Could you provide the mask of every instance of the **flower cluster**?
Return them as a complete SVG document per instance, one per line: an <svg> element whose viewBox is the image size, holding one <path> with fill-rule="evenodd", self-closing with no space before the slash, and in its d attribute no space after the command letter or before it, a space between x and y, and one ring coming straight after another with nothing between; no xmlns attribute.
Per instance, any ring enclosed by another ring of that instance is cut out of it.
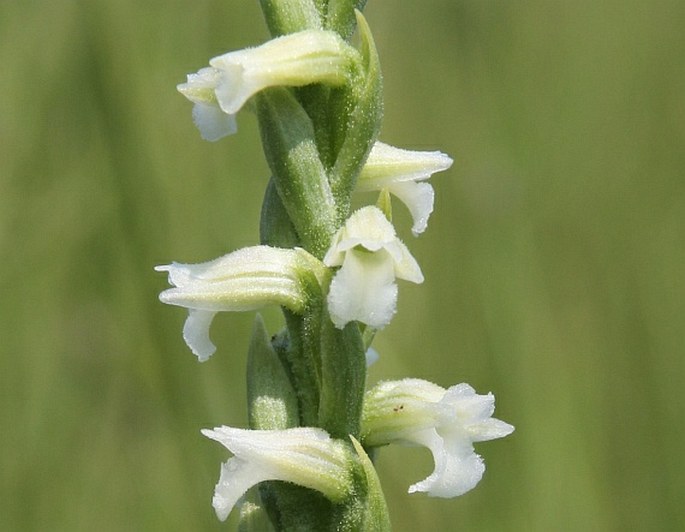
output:
<svg viewBox="0 0 685 532"><path fill-rule="evenodd" d="M331 15L327 25L313 7L301 12L278 12L279 2L262 5L276 37L260 46L219 55L177 87L194 105L193 118L203 138L213 142L237 130L235 115L245 106L256 111L273 177L262 214L262 245L243 248L202 264L173 263L155 268L168 274L171 287L160 294L160 301L189 309L182 337L200 362L208 360L217 348L210 339L210 324L218 311L253 311L273 304L284 308L287 328L270 339L260 321L254 332L248 361L249 430L222 426L201 433L225 446L234 456L222 465L212 505L221 521L253 486L266 481L285 481L319 492L324 498L353 512L342 519L355 529L384 529L386 512L373 467L364 450L394 443L427 446L435 458L435 472L408 489L443 497L458 496L475 487L484 473L483 459L474 452L473 443L502 437L514 431L512 426L493 418L493 394L479 395L466 383L446 388L416 379L380 383L364 394L365 362L378 357L370 346L374 332L389 325L397 309L398 279L422 284L423 272L392 224L391 194L405 204L413 220L412 233L417 236L425 231L434 205L434 190L426 180L451 166L453 160L443 153L405 150L378 141L380 73L368 26L360 14L356 13L362 44L358 50L346 41L351 13ZM283 528L300 526L305 518L297 512L296 496L270 483L268 500L277 505ZM378 203L351 212L349 195L354 192L379 192ZM367 498L363 505L349 501L362 494Z"/></svg>

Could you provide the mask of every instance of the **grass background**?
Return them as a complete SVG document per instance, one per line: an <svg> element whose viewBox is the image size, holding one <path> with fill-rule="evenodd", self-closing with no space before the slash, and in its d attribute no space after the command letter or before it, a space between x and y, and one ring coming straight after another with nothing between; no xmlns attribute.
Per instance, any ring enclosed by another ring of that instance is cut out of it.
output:
<svg viewBox="0 0 685 532"><path fill-rule="evenodd" d="M410 236L407 215L398 207L398 227L427 276L423 286L402 284L397 319L376 338L381 357L369 379L421 377L445 386L464 381L497 395L497 416L518 427L509 439L479 445L489 470L476 490L458 499L442 500L406 494L406 488L432 470L428 451L393 447L380 453L379 470L396 530L681 530L685 528L683 394L685 383L685 180L685 3L677 1L437 0L418 2L370 0L367 13L384 66L387 110L381 139L398 146L443 150L456 158L452 171L433 178L438 200L428 231L419 240ZM219 530L209 502L224 450L199 435L200 427L246 424L243 375L252 314L220 315L212 331L220 352L200 366L180 339L185 312L156 301L167 280L151 268L170 261L198 262L256 242L258 213L267 175L253 115L239 115L240 134L215 144L203 142L191 123L189 105L174 86L216 54L264 41L268 36L256 2L232 0L82 0L0 1L0 529L10 530ZM278 312L268 312L272 329L278 325Z"/></svg>

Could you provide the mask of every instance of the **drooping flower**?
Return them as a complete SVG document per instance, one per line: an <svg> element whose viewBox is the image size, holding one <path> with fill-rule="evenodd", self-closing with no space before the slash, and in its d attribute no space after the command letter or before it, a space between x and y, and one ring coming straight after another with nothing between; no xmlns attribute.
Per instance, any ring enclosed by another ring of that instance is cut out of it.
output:
<svg viewBox="0 0 685 532"><path fill-rule="evenodd" d="M263 481L278 480L290 482L319 491L333 502L339 502L349 495L353 485L353 467L356 459L349 448L340 441L331 439L327 432L322 429L301 427L282 430L247 430L224 426L209 430L201 430L202 434L220 443L235 455L222 465L219 480L216 486L212 503L219 520L225 520L240 497L251 487Z"/></svg>
<svg viewBox="0 0 685 532"><path fill-rule="evenodd" d="M333 238L333 243L324 258L324 263L328 266L342 266L332 280L328 297L328 309L332 320L338 328L343 328L348 322L356 320L375 328L381 328L389 323L396 310L397 292L396 278L407 280L416 283L423 283L423 275L418 265L406 247L398 238L392 225L378 208L368 205L354 212Z"/></svg>
<svg viewBox="0 0 685 532"><path fill-rule="evenodd" d="M323 83L334 86L343 85L348 79L354 63L358 61L359 53L334 32L319 30L306 30L273 39L260 46L227 53L209 60L210 66L188 75L186 83L179 84L176 89L194 103L193 118L204 139L214 141L236 131L235 115L254 94L269 87L282 86L302 86L314 83Z"/></svg>
<svg viewBox="0 0 685 532"><path fill-rule="evenodd" d="M189 312L183 331L184 340L200 361L206 361L217 349L209 337L209 328L216 313L220 311L242 311L255 310L270 305L282 305L295 312L301 312L311 296L311 282L322 284L327 273L324 264L301 248L285 249L263 246L255 246L238 250L214 260L198 264L183 264L175 263L155 267L155 271L168 271L169 281L174 287L160 293L161 302L188 308Z"/></svg>
<svg viewBox="0 0 685 532"><path fill-rule="evenodd" d="M408 207L413 219L412 233L416 236L426 230L428 219L433 210L434 200L434 190L430 184L417 182L428 179L434 173L446 170L452 165L453 161L449 156L438 151L430 152L405 150L388 145L381 142L376 142L372 149L357 181L356 190L361 191L379 191L386 190L399 198Z"/></svg>
<svg viewBox="0 0 685 532"><path fill-rule="evenodd" d="M429 496L452 497L460 495L474 488L481 479L485 469L482 458L474 452L473 443L504 437L514 431L513 426L492 417L495 407L493 394L478 395L470 385L464 383L453 386L446 390L438 385L419 379L406 379L382 382L366 393L362 424L362 441L365 446L377 446L393 443L425 446L431 450L436 468L427 478L411 486L409 492L427 492Z"/></svg>

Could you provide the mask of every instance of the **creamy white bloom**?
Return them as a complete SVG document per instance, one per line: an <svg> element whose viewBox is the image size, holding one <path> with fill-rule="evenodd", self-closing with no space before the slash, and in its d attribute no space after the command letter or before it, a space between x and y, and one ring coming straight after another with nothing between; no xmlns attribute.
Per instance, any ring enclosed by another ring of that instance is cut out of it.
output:
<svg viewBox="0 0 685 532"><path fill-rule="evenodd" d="M513 426L492 417L495 407L493 394L478 395L470 385L464 383L453 386L446 390L438 385L419 379L406 379L398 381L381 382L366 394L362 424L362 440L365 446L376 446L394 443L426 446L434 456L435 470L427 478L411 486L409 492L427 492L430 496L451 497L460 495L474 488L481 479L485 469L482 458L474 452L473 443L504 437L514 431Z"/></svg>
<svg viewBox="0 0 685 532"><path fill-rule="evenodd" d="M329 267L342 266L332 280L327 301L331 319L338 328L343 328L348 322L356 320L375 328L381 328L388 324L396 311L397 291L396 278L407 280L416 283L423 283L423 275L417 263L406 247L398 238L392 225L378 208L371 206L366 206L353 213L342 228L334 236L332 245L324 258L324 263Z"/></svg>
<svg viewBox="0 0 685 532"><path fill-rule="evenodd" d="M220 311L243 311L254 310L270 305L282 305L295 312L301 311L307 303L311 292L306 284L313 279L320 284L324 282L327 270L320 261L302 249L283 249L266 246L255 246L238 250L214 260L198 264L183 264L175 263L155 267L155 271L165 271L169 273L169 283L175 286L160 293L161 302L188 308L189 312L183 331L184 340L201 362L207 360L216 349L209 336L209 328L216 313Z"/></svg>
<svg viewBox="0 0 685 532"><path fill-rule="evenodd" d="M430 178L434 173L446 170L452 165L453 161L449 156L438 151L430 152L405 150L388 145L381 142L376 142L372 149L357 181L356 190L361 191L378 191L387 190L401 200L408 207L413 219L412 233L416 236L426 230L429 215L433 212L434 201L434 190L430 184L417 182Z"/></svg>
<svg viewBox="0 0 685 532"><path fill-rule="evenodd" d="M343 84L347 81L354 62L358 60L358 53L334 32L319 30L306 30L273 39L260 46L227 53L209 60L210 66L187 76L187 82L178 85L177 89L195 104L193 118L204 139L214 141L236 131L235 115L254 94L269 87L282 86L302 86L314 83L324 83L335 86Z"/></svg>
<svg viewBox="0 0 685 532"><path fill-rule="evenodd" d="M278 480L290 482L319 491L333 502L340 502L349 494L353 484L352 472L355 459L348 448L340 440L334 440L322 429L301 427L282 430L247 430L224 426L209 430L202 430L201 433L223 445L235 455L221 466L220 477L216 486L212 503L219 520L225 520L238 500L251 487L263 481Z"/></svg>

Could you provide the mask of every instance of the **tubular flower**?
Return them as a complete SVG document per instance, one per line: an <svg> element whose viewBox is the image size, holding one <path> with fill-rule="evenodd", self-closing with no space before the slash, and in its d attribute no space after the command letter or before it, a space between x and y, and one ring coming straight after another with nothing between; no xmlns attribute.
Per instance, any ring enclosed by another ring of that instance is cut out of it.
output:
<svg viewBox="0 0 685 532"><path fill-rule="evenodd" d="M178 85L177 89L195 104L193 118L204 139L214 141L236 131L234 115L238 112L252 95L269 87L282 86L302 86L315 83L322 83L337 86L345 83L359 59L359 53L333 32L320 30L306 30L273 39L260 46L227 53L210 60L210 66L187 76L187 82Z"/></svg>
<svg viewBox="0 0 685 532"><path fill-rule="evenodd" d="M491 394L478 395L470 385L464 383L453 386L446 390L438 385L419 379L405 379L400 381L381 382L366 394L362 425L362 440L365 446L376 446L394 443L425 446L431 450L435 464L435 471L425 479L409 487L409 493L420 491L439 497L454 497L465 493L475 487L482 477L485 467L482 458L474 452L473 443L504 437L514 431L514 427L500 420L493 418L495 397Z"/></svg>
<svg viewBox="0 0 685 532"><path fill-rule="evenodd" d="M217 349L209 337L209 328L216 313L220 311L243 311L254 310L270 305L281 305L295 312L300 312L306 307L313 288L318 290L326 275L326 269L320 261L301 248L283 249L266 246L255 246L238 250L214 260L198 264L183 264L175 263L155 267L155 271L166 271L169 275L169 281L174 287L160 293L161 302L188 308L190 312L182 333L187 344L200 361L206 361Z"/></svg>
<svg viewBox="0 0 685 532"><path fill-rule="evenodd" d="M347 446L342 441L334 440L322 429L301 427L282 430L247 430L224 426L209 430L201 430L203 435L220 443L235 455L222 465L212 503L219 520L225 520L238 500L251 487L263 481L278 480L290 482L319 491L333 502L339 502L349 495L353 485L353 471L355 458Z"/></svg>
<svg viewBox="0 0 685 532"><path fill-rule="evenodd" d="M417 183L431 177L433 173L447 170L453 163L452 159L447 155L438 151L428 152L406 150L394 147L377 141L372 149L357 181L356 190L361 191L379 191L386 190L399 198L408 207L413 219L412 233L416 236L426 230L429 215L433 212L434 201L434 191L431 185L427 183Z"/></svg>
<svg viewBox="0 0 685 532"><path fill-rule="evenodd" d="M356 320L375 328L381 328L389 323L396 310L397 288L394 279L398 278L417 283L423 283L423 275L418 265L404 244L397 238L394 228L377 207L367 206L355 211L333 238L333 243L324 258L324 263L328 266L342 266L332 280L327 300L329 312L333 323L339 328L343 328L348 322Z"/></svg>

